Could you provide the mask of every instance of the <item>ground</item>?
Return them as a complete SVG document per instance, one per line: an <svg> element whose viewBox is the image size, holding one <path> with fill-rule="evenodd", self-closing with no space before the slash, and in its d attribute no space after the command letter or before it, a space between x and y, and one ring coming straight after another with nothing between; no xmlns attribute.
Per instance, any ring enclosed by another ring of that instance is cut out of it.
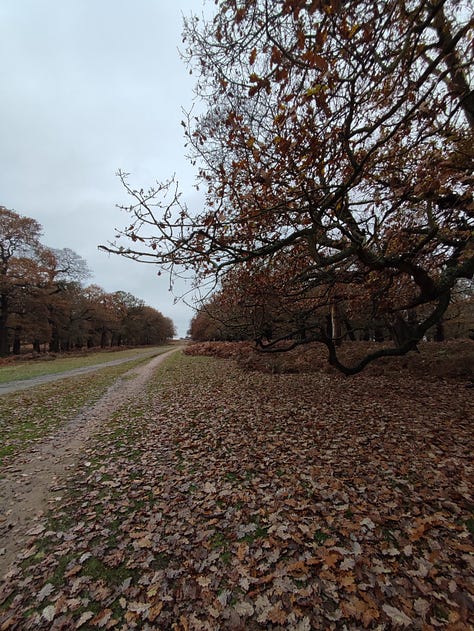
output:
<svg viewBox="0 0 474 631"><path fill-rule="evenodd" d="M44 440L35 441L33 445L19 453L13 458L7 458L2 466L0 482L0 531L2 538L0 561L0 575L2 575L23 544L28 526L34 518L45 510L52 491L60 489L70 469L74 468L78 454L84 447L91 435L101 430L102 425L108 420L114 411L140 393L144 385L150 378L154 370L169 354L169 352L158 356L148 363L135 366L115 381L96 402L85 406L65 426L60 427ZM5 385L5 392L28 389L42 382L42 377L34 377L25 381L16 381ZM57 380L67 378L72 374L79 375L92 370L95 366L45 376L46 381ZM101 367L118 365L131 360L119 360L102 363ZM4 428L4 436L8 437L8 430ZM76 387L76 398L79 391ZM25 410L20 411L25 416Z"/></svg>
<svg viewBox="0 0 474 631"><path fill-rule="evenodd" d="M372 629L469 630L473 617L473 481L472 390L466 378L383 371L346 378L326 370L301 374L256 372L247 360L245 371L232 360L176 354L158 369L150 384L121 405L87 444L50 513L32 522L28 544L4 579L0 600L0 629L271 629Z"/></svg>

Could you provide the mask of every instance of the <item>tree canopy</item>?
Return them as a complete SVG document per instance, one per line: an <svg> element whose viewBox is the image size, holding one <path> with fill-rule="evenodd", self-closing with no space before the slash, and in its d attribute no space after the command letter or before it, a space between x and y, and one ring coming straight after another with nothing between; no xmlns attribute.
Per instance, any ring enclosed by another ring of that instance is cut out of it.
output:
<svg viewBox="0 0 474 631"><path fill-rule="evenodd" d="M130 223L119 235L132 240L128 246L113 244L105 248L136 260L156 263L172 270L178 265L193 270L198 284L209 278L224 279L229 292L261 292L262 279L270 278L271 294L298 315L277 338L260 344L269 349L287 339L287 347L314 339L328 345L330 362L348 375L380 356L403 354L411 350L444 315L458 282L474 275L473 129L474 119L472 16L467 3L455 0L244 0L219 0L214 18L204 21L194 18L185 21L184 37L187 61L197 77L196 94L206 108L203 114L183 121L191 158L199 167L199 181L207 187L205 208L195 213L182 204L173 179L148 190L134 189L123 172L121 178L131 196ZM335 321L338 309L356 313L362 308L375 319L385 321L395 332L395 346L371 353L355 366L344 366L337 357L337 344L341 335ZM313 314L324 307L333 315L332 333Z"/></svg>
<svg viewBox="0 0 474 631"><path fill-rule="evenodd" d="M45 247L40 241L42 228L37 221L0 206L0 356L8 355L11 350L16 354L20 353L22 342L30 345L38 352L43 343L52 352L64 351L85 346L136 345L160 344L173 337L175 330L172 321L134 296L122 291L110 293L95 285L84 288L82 283L91 275L86 262L80 255L67 248L59 249Z"/></svg>

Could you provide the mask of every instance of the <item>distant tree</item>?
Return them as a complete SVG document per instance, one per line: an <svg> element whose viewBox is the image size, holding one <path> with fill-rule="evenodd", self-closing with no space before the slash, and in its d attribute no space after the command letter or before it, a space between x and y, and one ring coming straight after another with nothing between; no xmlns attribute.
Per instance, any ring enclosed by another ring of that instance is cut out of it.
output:
<svg viewBox="0 0 474 631"><path fill-rule="evenodd" d="M46 302L48 309L48 318L51 334L49 344L50 350L57 352L61 350L69 350L73 344L72 336L74 329L73 325L75 318L74 313L77 290L83 281L90 276L90 271L85 260L69 248L59 249L47 248L45 254L48 258L48 284L42 288L42 295L38 298Z"/></svg>
<svg viewBox="0 0 474 631"><path fill-rule="evenodd" d="M128 292L120 291L108 293L95 284L83 289L83 294L87 304L87 314L89 331L87 346L99 346L103 347L115 345L150 345L163 343L173 337L175 330L171 320Z"/></svg>
<svg viewBox="0 0 474 631"><path fill-rule="evenodd" d="M457 338L461 337L474 339L474 283L460 282L453 291L452 301L443 318L429 333L435 341L443 341L450 338Z"/></svg>
<svg viewBox="0 0 474 631"><path fill-rule="evenodd" d="M55 352L68 349L71 344L71 311L73 307L71 300L75 297L74 290L80 286L79 280L86 278L90 273L84 259L70 249L55 250L39 245L33 256L28 259L28 284L16 288L10 302L14 332L13 353L19 353L22 340L32 341L34 347L37 351L46 334L50 350Z"/></svg>
<svg viewBox="0 0 474 631"><path fill-rule="evenodd" d="M234 330L232 325L235 321L235 308L231 314L221 310L219 303L220 295L214 295L214 297L206 302L200 305L190 323L188 334L193 341L218 341L234 339L233 334Z"/></svg>
<svg viewBox="0 0 474 631"><path fill-rule="evenodd" d="M6 355L11 351L20 353L23 342L31 343L34 350L39 352L42 344L47 344L51 352L67 351L74 347L131 344L157 344L171 338L174 333L174 324L158 311L146 306L143 301L126 292L120 291L108 293L95 284L83 289L82 282L91 275L85 259L69 248L58 249L45 247L41 242L41 225L35 220L0 206L0 355Z"/></svg>
<svg viewBox="0 0 474 631"><path fill-rule="evenodd" d="M209 301L198 308L190 323L188 334L193 341L206 341L225 340L229 337L227 332L230 328L227 321L223 324L213 308L213 301Z"/></svg>
<svg viewBox="0 0 474 631"><path fill-rule="evenodd" d="M120 319L120 326L115 330L112 341L118 345L122 344L131 345L143 345L160 344L172 338L175 333L175 328L173 322L157 310L145 304L146 303L129 292L121 291L117 291L109 296L115 306L116 311Z"/></svg>
<svg viewBox="0 0 474 631"><path fill-rule="evenodd" d="M121 316L116 307L116 303L110 295L97 285L93 284L88 286L83 290L83 294L87 307L87 318L88 322L87 343L88 347L100 346L103 348L111 344L112 333L120 327Z"/></svg>
<svg viewBox="0 0 474 631"><path fill-rule="evenodd" d="M209 277L223 278L229 269L278 266L287 276L285 290L306 299L325 297L332 327L321 321L287 330L288 347L314 339L327 345L330 362L346 374L354 374L379 357L408 353L443 318L459 280L471 278L474 272L473 135L474 126L473 59L473 20L467 4L454 0L328 0L309 2L290 0L218 0L215 16L206 22L192 18L185 25L189 62L198 75L196 90L208 110L184 122L192 160L200 164L200 181L207 187L204 211L193 214L181 203L174 180L146 190L133 189L124 173L120 176L131 198L129 226L118 236L130 238L132 244L105 246L107 250L132 259L156 263L171 270L177 265L194 270L198 283ZM372 319L388 322L395 345L369 354L353 367L341 364L336 347L341 329L337 306L343 303L347 306L362 304Z"/></svg>
<svg viewBox="0 0 474 631"><path fill-rule="evenodd" d="M137 340L139 344L144 345L161 344L171 339L175 333L175 327L171 320L152 307L144 306L140 310L139 319L140 325L139 336Z"/></svg>
<svg viewBox="0 0 474 631"><path fill-rule="evenodd" d="M41 225L33 219L21 215L2 206L0 210L0 355L5 357L9 352L9 324L12 314L12 305L15 299L18 300L18 294L33 285L41 272L38 263L38 256L42 249L39 239L41 235Z"/></svg>
<svg viewBox="0 0 474 631"><path fill-rule="evenodd" d="M115 337L114 341L118 345L124 344L129 345L134 345L139 343L138 341L142 325L140 314L145 304L143 300L139 299L129 292L117 291L112 296L117 309L120 314L120 327L115 333Z"/></svg>

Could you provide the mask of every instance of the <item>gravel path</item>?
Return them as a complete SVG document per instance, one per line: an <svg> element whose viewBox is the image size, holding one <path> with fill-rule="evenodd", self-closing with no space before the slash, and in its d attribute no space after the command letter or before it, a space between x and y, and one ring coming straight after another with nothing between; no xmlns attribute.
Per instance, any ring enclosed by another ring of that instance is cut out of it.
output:
<svg viewBox="0 0 474 631"><path fill-rule="evenodd" d="M39 522L48 508L48 502L61 502L61 491L69 474L75 467L78 454L84 446L91 435L99 431L102 424L107 421L113 412L139 395L157 367L173 353L182 350L178 347L151 359L148 363L135 367L120 377L94 405L85 408L68 424L54 434L20 454L12 465L4 468L0 482L0 578L6 573L10 564L21 550L27 555L28 532L38 534L37 529L42 527ZM112 365L117 362L99 365L101 366Z"/></svg>

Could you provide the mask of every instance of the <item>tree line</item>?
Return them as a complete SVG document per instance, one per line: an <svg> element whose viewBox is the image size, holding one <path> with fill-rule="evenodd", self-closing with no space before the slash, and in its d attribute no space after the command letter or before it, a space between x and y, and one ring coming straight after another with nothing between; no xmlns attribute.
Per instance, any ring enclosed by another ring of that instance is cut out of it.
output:
<svg viewBox="0 0 474 631"><path fill-rule="evenodd" d="M131 294L123 291L109 293L96 285L83 286L83 281L91 276L86 261L76 253L68 248L60 249L49 248L41 243L42 227L37 221L0 206L0 356L19 354L25 345L37 352L44 350L58 352L84 348L126 345L147 345L160 344L173 337L175 332L173 321Z"/></svg>
<svg viewBox="0 0 474 631"><path fill-rule="evenodd" d="M199 168L199 185L205 189L205 205L195 211L183 203L174 178L147 189L133 187L126 173L119 174L132 203L122 209L130 215L121 241L104 248L131 259L192 271L198 285L211 282L218 291L214 298L255 312L264 329L258 337L261 347L269 351L313 341L326 345L330 363L346 374L355 374L377 358L406 354L444 322L459 292L468 291L474 272L474 162L473 19L467 3L451 0L216 0L214 15L205 20L192 16L184 25L185 56L195 79L200 115L188 115L183 122L190 158ZM354 365L344 365L337 348L340 342L364 328L364 317L373 323L373 336L388 337L394 343L372 351Z"/></svg>
<svg viewBox="0 0 474 631"><path fill-rule="evenodd" d="M389 318L373 316L364 303L356 304L342 300L329 306L321 299L319 309L314 299L305 311L299 300L291 304L289 300L282 301L278 294L262 282L252 291L243 288L237 295L234 287L229 290L226 284L200 305L191 321L188 334L193 341L254 341L268 344L274 339L286 339L287 330L299 332L292 339L304 343L306 334L306 326L310 332L316 327L325 329L326 335L332 338L337 347L345 341L396 342L403 334ZM466 338L474 339L474 294L468 283L459 283L453 294L451 302L442 319L426 332L424 340L441 342L447 339ZM424 315L413 309L409 315L412 322L416 322Z"/></svg>

